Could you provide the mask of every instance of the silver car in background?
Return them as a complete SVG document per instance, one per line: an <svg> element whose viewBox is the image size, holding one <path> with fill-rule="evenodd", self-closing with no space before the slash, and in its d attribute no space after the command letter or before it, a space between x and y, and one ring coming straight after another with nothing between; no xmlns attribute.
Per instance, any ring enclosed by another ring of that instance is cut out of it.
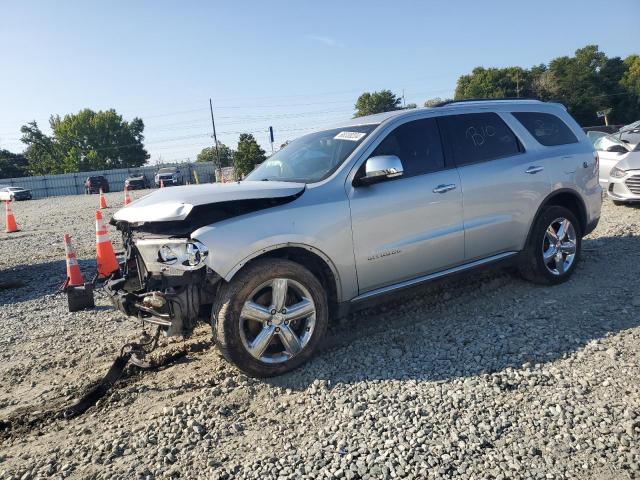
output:
<svg viewBox="0 0 640 480"><path fill-rule="evenodd" d="M596 228L600 215L602 190L598 181L598 159L593 146L562 105L525 100L456 102L429 109L411 109L352 119L332 128L305 135L267 159L242 182L199 185L161 189L132 203L113 215L112 223L122 232L126 255L121 270L106 283L114 304L125 314L159 326L168 335L189 335L200 320L210 323L216 344L225 357L249 375L270 376L287 372L310 358L322 340L329 321L382 296L392 297L405 288L499 262L514 262L525 279L547 285L564 283L574 272L580 255L582 237Z"/></svg>
<svg viewBox="0 0 640 480"><path fill-rule="evenodd" d="M599 156L600 167L599 172L599 182L616 205L621 205L629 203L640 202L640 145L633 147L613 135L601 134L601 132L588 132L588 136L592 142Z"/></svg>

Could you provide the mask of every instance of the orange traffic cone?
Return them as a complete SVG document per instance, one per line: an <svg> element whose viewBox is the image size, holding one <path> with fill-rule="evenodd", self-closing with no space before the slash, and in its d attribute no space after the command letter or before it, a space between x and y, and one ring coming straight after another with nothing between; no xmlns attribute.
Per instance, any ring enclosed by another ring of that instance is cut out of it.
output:
<svg viewBox="0 0 640 480"><path fill-rule="evenodd" d="M222 170L221 168L220 173L221 183L226 183L223 171Z"/></svg>
<svg viewBox="0 0 640 480"><path fill-rule="evenodd" d="M161 178L160 183L160 188L164 188L164 182Z"/></svg>
<svg viewBox="0 0 640 480"><path fill-rule="evenodd" d="M82 286L85 282L82 274L80 270L75 249L72 244L70 236L68 234L64 234L65 249L66 255L67 279L69 286Z"/></svg>
<svg viewBox="0 0 640 480"><path fill-rule="evenodd" d="M128 189L128 188L125 184L124 191L124 205L128 205L132 201L129 194Z"/></svg>
<svg viewBox="0 0 640 480"><path fill-rule="evenodd" d="M10 233L19 231L16 222L11 206L11 200L5 202L6 206L6 233Z"/></svg>
<svg viewBox="0 0 640 480"><path fill-rule="evenodd" d="M99 205L100 209L106 209L107 207L106 199L105 198L102 188L100 188L99 191L99 196L100 194L99 201Z"/></svg>
<svg viewBox="0 0 640 480"><path fill-rule="evenodd" d="M106 226L104 225L101 212L97 209L96 214L96 257L97 261L98 277L103 278L107 277L114 272L119 270L119 265L112 246Z"/></svg>

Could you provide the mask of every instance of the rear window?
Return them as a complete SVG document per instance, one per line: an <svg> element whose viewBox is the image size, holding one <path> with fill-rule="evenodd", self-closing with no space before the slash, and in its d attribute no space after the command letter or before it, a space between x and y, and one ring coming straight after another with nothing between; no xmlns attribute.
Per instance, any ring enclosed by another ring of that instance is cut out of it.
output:
<svg viewBox="0 0 640 480"><path fill-rule="evenodd" d="M448 143L450 144L456 164L460 165L477 163L513 155L524 151L517 137L499 116L494 113L475 113L449 116L442 118L447 134Z"/></svg>
<svg viewBox="0 0 640 480"><path fill-rule="evenodd" d="M575 143L579 142L572 131L562 120L553 114L534 112L512 112L512 114L529 132L539 143L545 146L554 146Z"/></svg>

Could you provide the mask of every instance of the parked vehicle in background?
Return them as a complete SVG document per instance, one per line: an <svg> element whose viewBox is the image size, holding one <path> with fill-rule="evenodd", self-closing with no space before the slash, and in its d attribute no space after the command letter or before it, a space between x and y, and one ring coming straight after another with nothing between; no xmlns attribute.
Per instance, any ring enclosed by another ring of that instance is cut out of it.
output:
<svg viewBox="0 0 640 480"><path fill-rule="evenodd" d="M31 200L32 198L32 194L30 190L21 187L13 186L8 186L1 189L8 193L12 201Z"/></svg>
<svg viewBox="0 0 640 480"><path fill-rule="evenodd" d="M104 194L109 192L109 185L108 181L105 176L99 175L95 176L90 176L86 179L85 184L85 194L99 193L101 188Z"/></svg>
<svg viewBox="0 0 640 480"><path fill-rule="evenodd" d="M133 173L128 176L125 180L124 184L128 190L145 189L150 188L150 184L149 181L143 173Z"/></svg>
<svg viewBox="0 0 640 480"><path fill-rule="evenodd" d="M183 185L183 177L178 167L165 167L160 169L159 169L155 176L154 182L156 187L160 187L161 182L165 186Z"/></svg>
<svg viewBox="0 0 640 480"><path fill-rule="evenodd" d="M617 132L617 136L624 142L628 144L634 151L640 148L640 121L637 121L625 126L624 126Z"/></svg>
<svg viewBox="0 0 640 480"><path fill-rule="evenodd" d="M577 123L561 105L530 100L457 102L434 108L402 110L352 119L333 128L305 135L271 156L241 182L196 185L188 188L160 189L115 213L111 222L122 232L126 258L123 269L105 284L115 306L127 315L158 326L167 335L189 335L201 318L211 323L214 339L224 357L252 376L270 376L287 372L309 359L322 341L330 316L339 316L380 296L395 297L403 288L503 261L514 262L524 278L543 285L561 284L572 275L580 258L582 237L595 229L600 216L602 190L598 182L598 156Z"/></svg>
<svg viewBox="0 0 640 480"><path fill-rule="evenodd" d="M599 178L600 183L616 205L640 201L640 150L634 149L628 144L620 140L617 136L611 135L589 135L598 154L600 159Z"/></svg>

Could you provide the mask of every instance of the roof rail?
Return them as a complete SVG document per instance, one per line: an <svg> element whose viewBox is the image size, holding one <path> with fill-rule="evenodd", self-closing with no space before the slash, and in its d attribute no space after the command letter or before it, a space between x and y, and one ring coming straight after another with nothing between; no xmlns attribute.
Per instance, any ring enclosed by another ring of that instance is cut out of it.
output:
<svg viewBox="0 0 640 480"><path fill-rule="evenodd" d="M437 108L453 104L473 102L481 102L504 101L532 101L543 102L538 98L515 98L511 97L509 98L473 98L458 100L452 100L444 101L433 106L433 108Z"/></svg>

